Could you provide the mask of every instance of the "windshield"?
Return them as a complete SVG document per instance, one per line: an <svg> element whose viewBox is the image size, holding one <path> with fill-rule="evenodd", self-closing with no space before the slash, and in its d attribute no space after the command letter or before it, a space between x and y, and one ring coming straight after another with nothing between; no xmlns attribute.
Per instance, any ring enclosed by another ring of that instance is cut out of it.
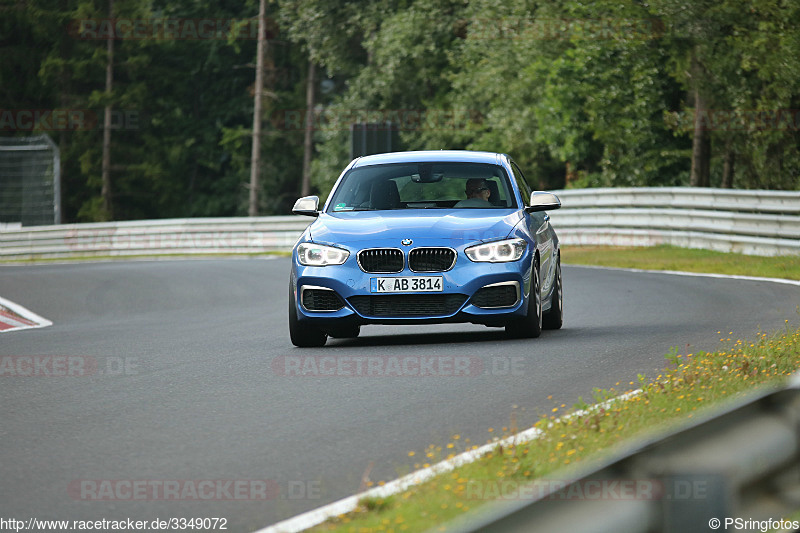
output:
<svg viewBox="0 0 800 533"><path fill-rule="evenodd" d="M349 171L339 184L329 204L328 212L364 210L453 208L476 209L492 209L515 208L516 202L505 171L501 166L491 164L446 162L442 163L409 163L378 165L356 168Z"/></svg>

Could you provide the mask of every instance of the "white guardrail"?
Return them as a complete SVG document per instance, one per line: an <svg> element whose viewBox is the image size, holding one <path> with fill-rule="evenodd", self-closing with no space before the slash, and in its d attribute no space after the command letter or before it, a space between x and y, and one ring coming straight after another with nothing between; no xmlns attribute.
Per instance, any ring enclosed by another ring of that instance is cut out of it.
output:
<svg viewBox="0 0 800 533"><path fill-rule="evenodd" d="M670 188L608 188L553 191L561 198L563 209L549 213L562 243L577 245L629 245L645 246L661 244L763 255L800 254L800 192L764 191L674 187ZM300 216L201 218L78 224L28 227L0 226L0 259L16 259L187 254L238 254L290 250L295 241L312 219Z"/></svg>
<svg viewBox="0 0 800 533"><path fill-rule="evenodd" d="M242 254L290 250L297 239L313 219L302 216L277 216L271 217L201 218L75 224L27 227L11 230L0 229L0 259L60 258L106 256L154 256L176 254L212 255L219 254Z"/></svg>
<svg viewBox="0 0 800 533"><path fill-rule="evenodd" d="M562 243L576 245L650 246L662 244L766 256L800 254L800 192L673 187L665 188L603 188L554 191L562 201L562 209L551 213L552 221Z"/></svg>

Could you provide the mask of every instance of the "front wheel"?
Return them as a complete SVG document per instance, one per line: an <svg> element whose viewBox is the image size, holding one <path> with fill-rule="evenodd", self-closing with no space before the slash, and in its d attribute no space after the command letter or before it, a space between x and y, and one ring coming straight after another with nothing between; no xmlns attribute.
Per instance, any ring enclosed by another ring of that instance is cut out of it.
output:
<svg viewBox="0 0 800 533"><path fill-rule="evenodd" d="M298 319L294 293L290 284L289 291L289 306L288 313L290 338L292 343L298 347L319 347L324 346L327 340L327 334L323 331L315 327L302 324Z"/></svg>
<svg viewBox="0 0 800 533"><path fill-rule="evenodd" d="M535 261L533 267L533 283L531 289L531 293L528 300L528 310L525 317L506 324L506 331L510 336L520 338L536 338L540 336L542 329L542 309L540 289L541 285L538 261Z"/></svg>
<svg viewBox="0 0 800 533"><path fill-rule="evenodd" d="M552 330L561 328L563 323L563 290L560 259L559 255L556 267L554 286L551 297L551 305L550 309L543 317L543 325L544 329Z"/></svg>

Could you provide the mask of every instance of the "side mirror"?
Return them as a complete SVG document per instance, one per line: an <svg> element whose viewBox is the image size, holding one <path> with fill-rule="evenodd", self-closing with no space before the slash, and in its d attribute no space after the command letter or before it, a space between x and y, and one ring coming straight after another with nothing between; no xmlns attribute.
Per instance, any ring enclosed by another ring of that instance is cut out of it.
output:
<svg viewBox="0 0 800 533"><path fill-rule="evenodd" d="M297 199L292 209L292 213L298 215L303 215L316 217L319 216L319 197L315 196L308 196Z"/></svg>
<svg viewBox="0 0 800 533"><path fill-rule="evenodd" d="M555 194L537 191L532 193L529 206L524 209L528 212L535 212L552 210L561 208L561 203L559 199Z"/></svg>

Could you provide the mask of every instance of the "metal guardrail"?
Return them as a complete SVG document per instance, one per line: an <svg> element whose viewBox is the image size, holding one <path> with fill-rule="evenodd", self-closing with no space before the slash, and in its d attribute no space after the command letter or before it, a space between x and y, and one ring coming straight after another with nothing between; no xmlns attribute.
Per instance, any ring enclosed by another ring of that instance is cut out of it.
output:
<svg viewBox="0 0 800 533"><path fill-rule="evenodd" d="M567 199L570 207L582 208L587 207L664 207L690 209L711 209L721 211L760 213L800 214L800 192L790 191L751 190L687 187L645 187L641 188L591 188L554 191L560 197Z"/></svg>
<svg viewBox="0 0 800 533"><path fill-rule="evenodd" d="M675 188L631 188L556 190L564 208L550 213L562 243L580 245L654 245L661 244L763 255L800 254L800 192ZM0 226L0 259L13 259L186 254L237 254L289 250L311 220L307 216L204 218L81 224L13 228Z"/></svg>
<svg viewBox="0 0 800 533"><path fill-rule="evenodd" d="M99 256L120 256L184 254L208 255L213 254L238 254L289 250L311 221L309 217L293 216L255 217L175 219L28 227L11 230L0 230L0 258L9 259L87 257Z"/></svg>
<svg viewBox="0 0 800 533"><path fill-rule="evenodd" d="M562 201L563 208L550 214L562 243L578 245L623 245L646 246L662 244L766 256L800 254L800 192L671 187L667 188L604 188L554 191Z"/></svg>
<svg viewBox="0 0 800 533"><path fill-rule="evenodd" d="M682 430L670 433L666 437L638 444L627 451L572 478L550 492L515 490L514 494L537 494L526 501L499 500L453 522L445 530L449 532L558 532L571 531L585 533L591 532L668 533L719 530L774 530L759 527L735 528L724 520L777 520L800 508L800 379L796 374L785 389L760 392Z"/></svg>

